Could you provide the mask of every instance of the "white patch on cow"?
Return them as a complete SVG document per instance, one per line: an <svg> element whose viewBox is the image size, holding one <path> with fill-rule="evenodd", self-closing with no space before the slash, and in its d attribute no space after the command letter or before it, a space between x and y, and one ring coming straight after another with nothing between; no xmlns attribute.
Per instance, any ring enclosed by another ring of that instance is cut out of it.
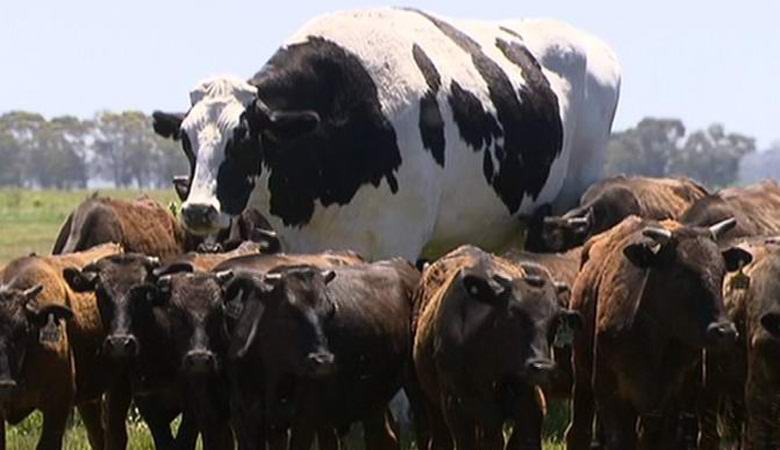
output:
<svg viewBox="0 0 780 450"><path fill-rule="evenodd" d="M181 125L181 129L187 134L196 158L196 168L188 197L182 206L183 209L195 204L212 206L220 212L218 221L214 225L220 228L228 228L231 218L223 212L217 196L217 174L220 166L225 159L225 148L247 105L253 101L256 95L256 88L244 81L231 76L221 76L202 81L190 94L192 106Z"/></svg>

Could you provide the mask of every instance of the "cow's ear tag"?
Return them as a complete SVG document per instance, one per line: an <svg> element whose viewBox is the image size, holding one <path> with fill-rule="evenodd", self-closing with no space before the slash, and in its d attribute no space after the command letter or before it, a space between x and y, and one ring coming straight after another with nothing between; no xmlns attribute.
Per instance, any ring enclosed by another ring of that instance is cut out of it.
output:
<svg viewBox="0 0 780 450"><path fill-rule="evenodd" d="M572 344L574 339L574 331L571 327L568 322L564 321L558 326L555 337L553 345L557 348L562 348L568 346Z"/></svg>
<svg viewBox="0 0 780 450"><path fill-rule="evenodd" d="M61 337L61 332L58 323L53 314L49 314L46 325L40 329L39 336L39 341L42 343L55 343L59 341Z"/></svg>
<svg viewBox="0 0 780 450"><path fill-rule="evenodd" d="M239 298L239 294L231 300L225 303L224 310L224 314L229 317L233 319L238 319L240 316L243 309L243 305Z"/></svg>
<svg viewBox="0 0 780 450"><path fill-rule="evenodd" d="M731 278L730 283L730 288L737 290L747 290L750 285L750 277L744 273L743 269L741 267L738 272Z"/></svg>

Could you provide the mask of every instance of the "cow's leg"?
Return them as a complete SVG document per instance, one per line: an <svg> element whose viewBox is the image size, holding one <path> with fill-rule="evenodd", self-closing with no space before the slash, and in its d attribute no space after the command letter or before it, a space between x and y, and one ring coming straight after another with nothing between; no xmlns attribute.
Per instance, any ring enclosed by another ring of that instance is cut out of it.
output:
<svg viewBox="0 0 780 450"><path fill-rule="evenodd" d="M481 450L503 450L505 444L503 432L503 424L497 424L497 425L477 427L479 431L478 442L478 448Z"/></svg>
<svg viewBox="0 0 780 450"><path fill-rule="evenodd" d="M567 446L567 450L590 450L593 437L594 403L593 387L591 383L590 358L584 355L585 348L582 344L574 351L574 366L575 376L573 388L573 394L572 417L568 428L565 434L565 439Z"/></svg>
<svg viewBox="0 0 780 450"><path fill-rule="evenodd" d="M599 401L598 407L598 413L605 436L604 448L607 450L635 450L637 447L637 437L636 432L637 414L633 407L627 402L614 397L610 397Z"/></svg>
<svg viewBox="0 0 780 450"><path fill-rule="evenodd" d="M395 435L389 422L391 414L384 409L375 412L364 418L363 422L365 438L365 444L367 449L388 450L398 450L400 448L397 436Z"/></svg>
<svg viewBox="0 0 780 450"><path fill-rule="evenodd" d="M424 399L427 422L430 427L430 439L427 446L418 443L418 447L424 450L452 450L454 446L453 438L443 414L443 409L426 399Z"/></svg>
<svg viewBox="0 0 780 450"><path fill-rule="evenodd" d="M119 382L106 395L105 405L106 407L104 418L106 422L105 433L105 446L106 450L125 450L127 445L127 437L126 420L132 397L129 385L126 383Z"/></svg>
<svg viewBox="0 0 780 450"><path fill-rule="evenodd" d="M477 450L477 443L476 422L461 411L454 397L444 394L445 397L442 402L444 405L444 415L446 423L455 442L455 448L458 450Z"/></svg>
<svg viewBox="0 0 780 450"><path fill-rule="evenodd" d="M0 450L6 450L6 423L5 418L1 413L0 415Z"/></svg>
<svg viewBox="0 0 780 450"><path fill-rule="evenodd" d="M88 439L90 446L93 450L101 450L104 448L105 436L101 418L101 404L99 399L94 401L85 402L77 406L79 413L86 429Z"/></svg>
<svg viewBox="0 0 780 450"><path fill-rule="evenodd" d="M277 429L273 430L267 430L266 434L268 441L268 450L288 450L288 447L290 439L289 434L289 430L285 429Z"/></svg>
<svg viewBox="0 0 780 450"><path fill-rule="evenodd" d="M202 433L203 445L204 450L232 450L234 446L232 431L227 423L223 422L218 422L216 423L206 424L202 427L203 431Z"/></svg>
<svg viewBox="0 0 780 450"><path fill-rule="evenodd" d="M743 433L742 448L748 450L780 449L780 425L778 421L780 414L780 397L776 394L772 394L767 387L771 385L765 380L757 381L749 378L745 391L746 395L746 427ZM763 387L763 389L757 389L755 385Z"/></svg>
<svg viewBox="0 0 780 450"><path fill-rule="evenodd" d="M157 450L171 450L175 449L175 443L173 435L171 431L170 423L172 419L176 414L166 403L162 395L151 394L143 396L135 396L134 400L142 417L149 428L151 434Z"/></svg>
<svg viewBox="0 0 780 450"><path fill-rule="evenodd" d="M429 422L425 397L414 374L407 375L407 380L404 385L403 389L409 401L412 417L416 442L419 449L426 450L431 438L431 426Z"/></svg>
<svg viewBox="0 0 780 450"><path fill-rule="evenodd" d="M314 441L315 431L312 427L304 425L302 426L293 426L290 434L290 439L289 450L310 450Z"/></svg>
<svg viewBox="0 0 780 450"><path fill-rule="evenodd" d="M517 397L513 406L514 427L507 446L507 450L541 450L542 446L542 427L544 415L544 406L541 399L533 386L517 386L514 393Z"/></svg>
<svg viewBox="0 0 780 450"><path fill-rule="evenodd" d="M36 450L61 450L63 437L68 417L72 405L71 398L64 399L51 399L45 406L41 408L43 417L43 425L41 435Z"/></svg>
<svg viewBox="0 0 780 450"><path fill-rule="evenodd" d="M199 430L197 426L197 422L187 410L182 412L180 424L176 434L175 445L176 450L194 450L196 445Z"/></svg>
<svg viewBox="0 0 780 450"><path fill-rule="evenodd" d="M339 437L338 433L336 429L331 427L324 427L317 430L317 448L320 450L340 450L340 444Z"/></svg>

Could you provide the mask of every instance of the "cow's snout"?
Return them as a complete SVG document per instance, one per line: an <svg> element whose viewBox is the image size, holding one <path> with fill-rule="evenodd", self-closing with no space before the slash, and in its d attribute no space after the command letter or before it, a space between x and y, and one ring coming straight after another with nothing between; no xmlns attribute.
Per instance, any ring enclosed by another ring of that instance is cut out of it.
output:
<svg viewBox="0 0 780 450"><path fill-rule="evenodd" d="M556 363L550 359L544 358L535 358L527 361L525 365L526 378L530 384L546 384L556 369Z"/></svg>
<svg viewBox="0 0 780 450"><path fill-rule="evenodd" d="M329 375L335 371L335 356L329 352L321 351L317 352L309 353L306 358L306 369L309 376L318 377Z"/></svg>
<svg viewBox="0 0 780 450"><path fill-rule="evenodd" d="M0 398L7 397L11 395L16 391L17 385L15 381L11 379L6 378L4 379L0 379Z"/></svg>
<svg viewBox="0 0 780 450"><path fill-rule="evenodd" d="M213 205L200 203L189 203L182 206L181 214L184 225L191 231L195 233L209 233L218 228L217 224L219 216L219 211Z"/></svg>
<svg viewBox="0 0 780 450"><path fill-rule="evenodd" d="M205 350L194 350L187 353L184 358L184 370L192 374L203 375L216 372L216 358L213 352Z"/></svg>
<svg viewBox="0 0 780 450"><path fill-rule="evenodd" d="M710 324L707 328L707 335L706 333L707 340L710 345L717 345L736 342L738 338L738 332L735 326L732 322L725 321L723 322L718 322Z"/></svg>
<svg viewBox="0 0 780 450"><path fill-rule="evenodd" d="M137 355L138 349L138 342L134 335L111 335L106 338L104 345L107 356L118 359L138 356Z"/></svg>

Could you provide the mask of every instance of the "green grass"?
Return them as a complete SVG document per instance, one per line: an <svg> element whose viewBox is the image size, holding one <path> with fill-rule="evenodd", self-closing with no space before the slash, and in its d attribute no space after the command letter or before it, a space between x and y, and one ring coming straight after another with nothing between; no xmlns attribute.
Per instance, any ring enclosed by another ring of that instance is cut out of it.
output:
<svg viewBox="0 0 780 450"><path fill-rule="evenodd" d="M66 217L78 204L91 195L93 191L32 191L13 189L0 189L0 267L13 259L33 252L43 255L50 253L59 230ZM17 450L34 450L40 433L42 422L41 416L37 411L20 424L7 427L7 448ZM563 450L564 446L558 443L566 422L567 411L552 406L546 421L546 434L552 440L545 445L545 450ZM141 421L130 421L128 425L129 443L128 450L153 450L154 446L146 426ZM64 450L90 450L85 430L76 418L68 429L65 439ZM142 192L134 190L109 190L99 190L101 195L127 199L137 198ZM148 195L166 205L176 199L174 190L146 191ZM353 450L363 448L360 444L352 444L347 447Z"/></svg>
<svg viewBox="0 0 780 450"><path fill-rule="evenodd" d="M91 195L92 191L34 191L14 189L0 189L0 266L13 259L34 252L44 255L50 253L59 230L66 217L78 204ZM137 197L142 192L133 190L100 190L100 195L129 199ZM175 194L172 190L146 191L148 195L165 204L175 199Z"/></svg>

